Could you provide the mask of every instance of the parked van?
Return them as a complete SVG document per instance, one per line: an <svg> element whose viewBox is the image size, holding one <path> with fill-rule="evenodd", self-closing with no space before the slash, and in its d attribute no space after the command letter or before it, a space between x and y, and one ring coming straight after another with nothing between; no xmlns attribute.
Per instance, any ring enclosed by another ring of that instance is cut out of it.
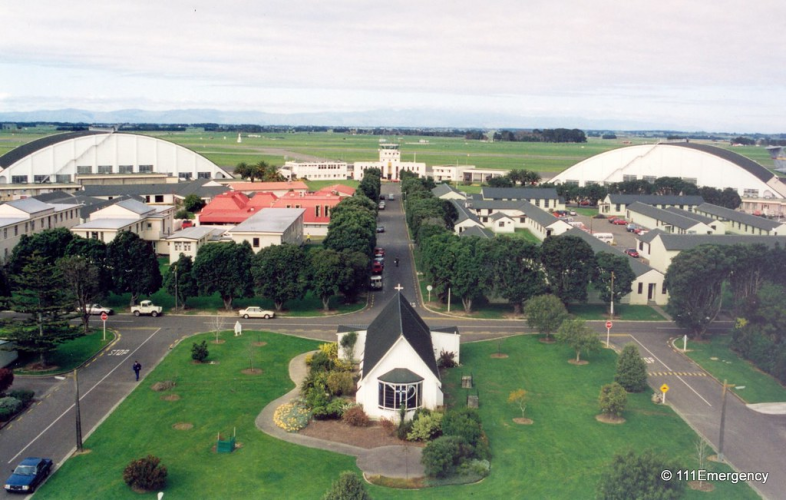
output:
<svg viewBox="0 0 786 500"><path fill-rule="evenodd" d="M380 290L384 287L383 286L382 276L377 275L370 277L370 288L373 290Z"/></svg>
<svg viewBox="0 0 786 500"><path fill-rule="evenodd" d="M597 233L593 233L593 236L604 242L609 244L612 245L614 244L614 236L612 233L608 233L596 232Z"/></svg>

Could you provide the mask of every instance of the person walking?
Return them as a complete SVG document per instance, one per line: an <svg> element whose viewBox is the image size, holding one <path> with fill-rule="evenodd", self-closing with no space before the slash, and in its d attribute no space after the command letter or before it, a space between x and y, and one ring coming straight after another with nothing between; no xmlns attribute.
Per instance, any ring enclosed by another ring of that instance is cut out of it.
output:
<svg viewBox="0 0 786 500"><path fill-rule="evenodd" d="M139 375L142 367L140 363L139 362L135 360L135 361L132 368L136 376L136 381L139 381Z"/></svg>

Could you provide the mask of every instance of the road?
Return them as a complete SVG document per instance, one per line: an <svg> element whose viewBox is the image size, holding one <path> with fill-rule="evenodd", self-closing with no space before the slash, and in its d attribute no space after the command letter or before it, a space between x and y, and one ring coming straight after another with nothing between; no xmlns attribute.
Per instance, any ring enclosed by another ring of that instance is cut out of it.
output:
<svg viewBox="0 0 786 500"><path fill-rule="evenodd" d="M278 318L271 320L241 320L244 329L262 329L319 340L333 341L338 324L367 325L396 292L399 284L402 292L416 307L427 324L434 327L458 326L463 342L485 340L531 332L523 320L478 320L450 317L423 309L421 297L417 294L410 242L405 229L398 185L384 184L383 193L395 192L396 196L380 214L379 220L387 231L378 235L378 245L386 248L386 266L383 274L384 290L370 293L369 307L357 313L318 318ZM211 330L210 316L165 315L157 318L122 315L111 316L107 324L119 332L118 340L100 355L79 370L80 402L84 440L137 385L131 367L135 359L142 363L142 380L167 354L177 342L190 335ZM615 322L611 340L617 348L634 341L649 364L650 385L657 390L664 382L671 386L666 400L691 426L718 449L721 385L669 345L669 339L682 336L684 332L669 322ZM13 387L36 389L36 402L30 410L0 431L0 459L7 470L25 456L48 456L60 464L75 451L74 381L69 375L67 379L18 377ZM770 475L767 484L752 484L765 498L780 499L786 489L786 467L780 451L786 448L786 416L757 414L733 395L728 397L724 451L728 461L740 472L769 471ZM590 322L604 341L606 331L603 322ZM728 332L729 324L714 324L711 331ZM227 329L237 318L228 316ZM392 263L397 256L400 261L398 268Z"/></svg>

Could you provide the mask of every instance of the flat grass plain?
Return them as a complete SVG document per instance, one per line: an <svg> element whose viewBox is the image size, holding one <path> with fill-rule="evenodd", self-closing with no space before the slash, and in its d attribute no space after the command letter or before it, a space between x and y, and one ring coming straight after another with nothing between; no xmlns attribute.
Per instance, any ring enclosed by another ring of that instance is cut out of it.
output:
<svg viewBox="0 0 786 500"><path fill-rule="evenodd" d="M90 453L70 458L36 495L43 499L112 498L141 498L121 481L123 468L130 460L151 454L160 457L169 471L166 499L210 498L320 498L341 470L357 471L354 458L281 442L255 429L254 419L266 404L294 387L287 372L288 361L299 353L314 349L318 342L264 332L248 332L239 338L224 332L225 344L213 345L211 333L193 337L179 344L140 384L84 444ZM480 395L480 411L493 454L491 475L479 484L404 491L369 485L369 490L374 499L530 498L591 498L604 466L616 452L652 448L688 468L695 468L694 443L698 436L668 407L652 405L649 393L631 394L623 425L608 425L595 421L599 388L613 379L617 355L605 349L586 356L590 364L577 367L566 362L573 357L573 350L557 344L541 344L534 335L506 338L499 347L509 358L491 359L498 348L497 342L482 342L462 345L462 367L450 370L442 377L448 405L462 405L466 394L460 385L461 375L473 373ZM521 427L512 421L521 411L506 402L509 392L521 388L529 391L530 400L526 414L535 424ZM713 499L756 499L754 492L745 484L717 483ZM221 456L210 451L219 432L226 436L236 428L240 449ZM212 364L192 364L189 354L192 341L207 340ZM151 391L152 383L173 379L177 385L167 393ZM265 371L257 377L241 374L251 360ZM704 498L706 494L688 490L685 499ZM709 464L710 471L731 471L725 465ZM175 430L177 423L193 423L191 430ZM160 399L169 392L181 397L175 402ZM268 344L255 348L251 343L261 339Z"/></svg>

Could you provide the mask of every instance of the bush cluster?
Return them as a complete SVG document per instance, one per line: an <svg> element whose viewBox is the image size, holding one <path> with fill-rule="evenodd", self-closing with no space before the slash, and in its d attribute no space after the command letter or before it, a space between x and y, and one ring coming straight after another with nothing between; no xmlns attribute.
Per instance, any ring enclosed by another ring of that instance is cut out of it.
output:
<svg viewBox="0 0 786 500"><path fill-rule="evenodd" d="M444 351L443 349L440 353L438 360L437 360L439 368L452 368L458 365L455 360L455 353L451 351Z"/></svg>
<svg viewBox="0 0 786 500"><path fill-rule="evenodd" d="M4 397L0 399L0 420L5 421L10 420L10 418L20 411L23 405L19 399L12 397Z"/></svg>
<svg viewBox="0 0 786 500"><path fill-rule="evenodd" d="M306 427L311 419L311 413L309 409L302 400L297 399L289 403L284 404L278 407L274 413L274 424L288 432L296 432Z"/></svg>
<svg viewBox="0 0 786 500"><path fill-rule="evenodd" d="M147 457L130 462L125 469L123 475L124 482L133 488L146 491L153 491L163 489L166 484L167 468L160 464L160 458L148 454Z"/></svg>
<svg viewBox="0 0 786 500"><path fill-rule="evenodd" d="M444 414L440 412L434 412L427 410L417 410L414 417L411 430L408 434L407 439L411 441L429 441L438 437L442 434L442 421Z"/></svg>
<svg viewBox="0 0 786 500"><path fill-rule="evenodd" d="M34 391L27 389L16 389L9 392L8 395L9 397L14 398L20 401L24 405L31 401L34 396Z"/></svg>
<svg viewBox="0 0 786 500"><path fill-rule="evenodd" d="M472 457L472 448L463 437L457 436L443 436L431 442L425 447L422 453L422 462L425 468L426 474L432 477L443 478L453 475L464 460Z"/></svg>
<svg viewBox="0 0 786 500"><path fill-rule="evenodd" d="M360 404L350 407L345 410L342 416L342 421L347 424L354 427L364 427L369 426L370 420Z"/></svg>
<svg viewBox="0 0 786 500"><path fill-rule="evenodd" d="M482 430L481 422L478 412L471 408L464 408L449 411L442 416L441 427L442 436L428 443L422 454L422 461L427 475L439 478L447 477L458 473L463 474L471 471L483 475L488 475L488 467L483 465L490 457L490 452L487 440ZM431 412L428 417L432 418L438 414Z"/></svg>
<svg viewBox="0 0 786 500"><path fill-rule="evenodd" d="M353 394L355 390L355 382L348 363L338 361L338 343L327 343L320 346L319 351L313 354L310 359L309 372L301 386L301 394L312 414L315 419L340 419L350 403L346 400L339 397Z"/></svg>
<svg viewBox="0 0 786 500"><path fill-rule="evenodd" d="M191 350L191 356L194 361L201 363L205 361L209 355L207 344L205 340L200 343L193 342Z"/></svg>

